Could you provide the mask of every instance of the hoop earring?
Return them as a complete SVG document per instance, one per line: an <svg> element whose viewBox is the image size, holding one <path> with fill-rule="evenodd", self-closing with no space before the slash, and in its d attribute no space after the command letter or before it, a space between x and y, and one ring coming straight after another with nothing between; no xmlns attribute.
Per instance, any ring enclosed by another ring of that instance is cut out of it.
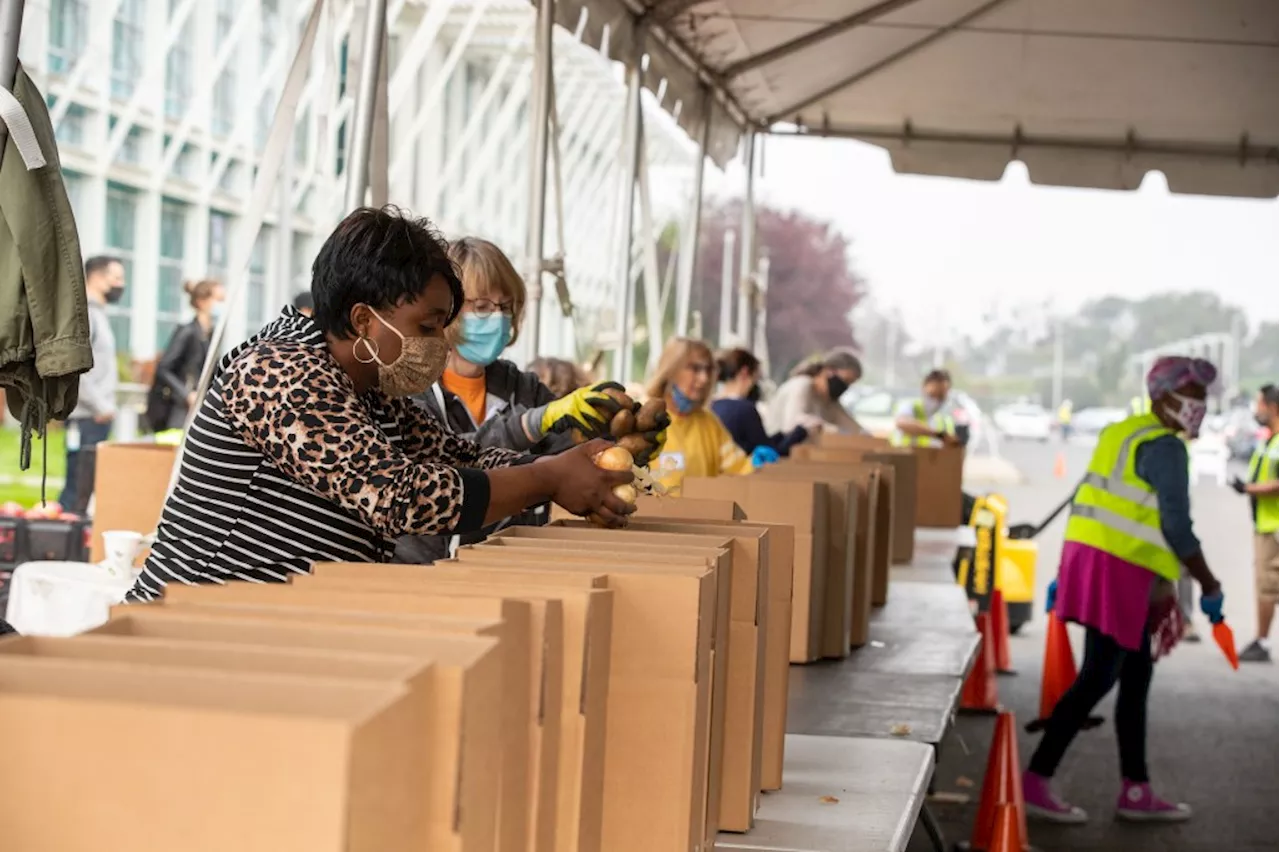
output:
<svg viewBox="0 0 1280 852"><path fill-rule="evenodd" d="M359 364L371 364L379 361L379 351L376 342L361 335L353 345L353 355ZM362 359L358 353L358 345L364 343L369 354L369 359Z"/></svg>

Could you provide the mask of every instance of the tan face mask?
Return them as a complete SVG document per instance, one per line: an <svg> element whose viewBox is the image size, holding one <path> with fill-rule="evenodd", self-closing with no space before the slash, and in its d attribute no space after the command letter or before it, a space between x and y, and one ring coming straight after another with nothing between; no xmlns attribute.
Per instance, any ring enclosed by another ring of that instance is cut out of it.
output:
<svg viewBox="0 0 1280 852"><path fill-rule="evenodd" d="M355 343L355 358L362 363L378 363L379 390L389 397L405 397L424 393L441 378L445 369L449 348L447 342L441 338L421 337L406 337L375 312L371 311L378 320L401 339L401 354L394 362L387 364L380 359L376 344L369 338L361 337ZM362 343L368 357L361 358L359 349Z"/></svg>

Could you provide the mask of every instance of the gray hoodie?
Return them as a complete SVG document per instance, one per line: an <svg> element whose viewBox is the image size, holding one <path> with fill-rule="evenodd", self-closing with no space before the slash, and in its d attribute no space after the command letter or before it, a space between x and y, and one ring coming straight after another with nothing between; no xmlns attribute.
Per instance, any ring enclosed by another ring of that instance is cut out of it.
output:
<svg viewBox="0 0 1280 852"><path fill-rule="evenodd" d="M116 358L116 344L105 306L90 299L88 306L91 345L93 356L93 367L80 376L78 401L71 418L93 418L103 415L114 415L116 411L115 397L118 384L118 370Z"/></svg>

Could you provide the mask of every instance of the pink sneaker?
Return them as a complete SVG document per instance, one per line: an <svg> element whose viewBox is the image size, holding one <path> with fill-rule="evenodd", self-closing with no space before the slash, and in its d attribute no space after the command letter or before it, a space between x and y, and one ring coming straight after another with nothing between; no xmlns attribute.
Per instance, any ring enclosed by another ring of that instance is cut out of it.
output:
<svg viewBox="0 0 1280 852"><path fill-rule="evenodd" d="M1028 815L1047 821L1062 824L1081 824L1087 822L1087 813L1082 809L1065 802L1055 794L1051 787L1051 780L1028 770L1023 775L1022 783L1025 808Z"/></svg>
<svg viewBox="0 0 1280 852"><path fill-rule="evenodd" d="M1188 805L1167 802L1154 794L1149 783L1137 783L1124 780L1122 790L1117 802L1117 816L1122 819L1143 822L1182 822L1190 819L1192 812Z"/></svg>

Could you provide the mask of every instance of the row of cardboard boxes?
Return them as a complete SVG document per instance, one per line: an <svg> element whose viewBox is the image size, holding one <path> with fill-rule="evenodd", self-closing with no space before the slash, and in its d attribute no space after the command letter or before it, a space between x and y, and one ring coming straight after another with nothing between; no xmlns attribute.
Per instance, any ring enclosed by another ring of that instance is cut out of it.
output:
<svg viewBox="0 0 1280 852"><path fill-rule="evenodd" d="M117 607L107 625L74 639L16 637L0 642L0 719L6 731L4 781L0 782L0 825L11 848L299 852L436 852L710 852L718 831L749 831L760 793L781 787L789 663L844 656L864 640L871 606L887 597L888 567L922 515L918 499L902 519L896 509L934 453L874 449L896 461L867 460L859 449L812 449L830 460L795 460L750 477L687 480L684 499L645 498L629 530L608 532L565 517L544 528L513 528L434 567L323 563L286 585L172 586L163 603Z"/></svg>

